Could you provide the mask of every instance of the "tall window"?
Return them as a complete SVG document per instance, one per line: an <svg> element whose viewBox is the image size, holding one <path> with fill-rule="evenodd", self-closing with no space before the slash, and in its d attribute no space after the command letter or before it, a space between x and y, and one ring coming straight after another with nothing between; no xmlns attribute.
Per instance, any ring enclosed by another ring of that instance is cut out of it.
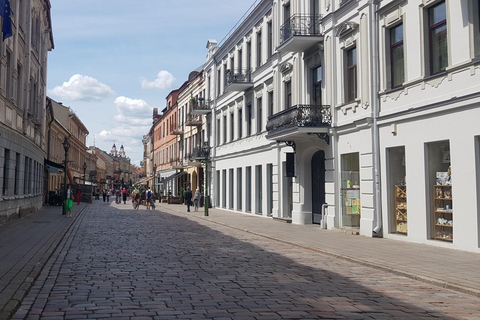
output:
<svg viewBox="0 0 480 320"><path fill-rule="evenodd" d="M273 32L272 23L271 21L267 23L268 39L267 57L270 58L273 54Z"/></svg>
<svg viewBox="0 0 480 320"><path fill-rule="evenodd" d="M273 114L273 91L269 91L271 92L268 92L268 116L274 115Z"/></svg>
<svg viewBox="0 0 480 320"><path fill-rule="evenodd" d="M242 191L242 168L237 168L237 210L240 211L242 210L242 202L243 198Z"/></svg>
<svg viewBox="0 0 480 320"><path fill-rule="evenodd" d="M240 49L238 52L238 71L242 73L244 72L242 70L243 66L242 60L243 51Z"/></svg>
<svg viewBox="0 0 480 320"><path fill-rule="evenodd" d="M20 153L16 153L16 162L14 174L15 175L14 186L14 194L17 195L19 194L19 183L20 163Z"/></svg>
<svg viewBox="0 0 480 320"><path fill-rule="evenodd" d="M246 188L245 200L246 206L245 211L247 212L251 212L252 194L252 185L251 174L252 168L250 167L246 167L246 185L245 183Z"/></svg>
<svg viewBox="0 0 480 320"><path fill-rule="evenodd" d="M247 42L247 70L250 71L251 69L251 57L252 53L251 46L251 42Z"/></svg>
<svg viewBox="0 0 480 320"><path fill-rule="evenodd" d="M257 101L257 133L260 133L262 130L262 98L258 98Z"/></svg>
<svg viewBox="0 0 480 320"><path fill-rule="evenodd" d="M17 106L23 109L22 101L23 91L23 85L22 68L20 64L17 64Z"/></svg>
<svg viewBox="0 0 480 320"><path fill-rule="evenodd" d="M234 113L231 113L230 116L230 141L233 141L234 139Z"/></svg>
<svg viewBox="0 0 480 320"><path fill-rule="evenodd" d="M391 87L394 88L402 85L404 81L404 59L403 36L403 23L390 29L390 57Z"/></svg>
<svg viewBox="0 0 480 320"><path fill-rule="evenodd" d="M221 70L218 70L217 73L217 91L216 95L219 96L221 93Z"/></svg>
<svg viewBox="0 0 480 320"><path fill-rule="evenodd" d="M224 144L227 143L227 132L228 134L227 127L227 115L224 115L223 118L223 142Z"/></svg>
<svg viewBox="0 0 480 320"><path fill-rule="evenodd" d="M352 48L346 52L347 63L346 82L346 102L351 102L355 100L357 96L357 65L356 48Z"/></svg>
<svg viewBox="0 0 480 320"><path fill-rule="evenodd" d="M215 129L216 129L216 145L219 146L220 144L220 119L217 119L217 125Z"/></svg>
<svg viewBox="0 0 480 320"><path fill-rule="evenodd" d="M429 42L430 74L432 75L444 71L448 64L447 35L447 27L446 14L445 1L429 8L428 10L429 32Z"/></svg>
<svg viewBox="0 0 480 320"><path fill-rule="evenodd" d="M227 63L224 63L223 66L224 74L223 85L224 89L227 85L227 73L228 69L227 67Z"/></svg>
<svg viewBox="0 0 480 320"><path fill-rule="evenodd" d="M313 85L312 90L312 94L311 96L313 105L322 105L321 89L322 81L322 68L320 65L319 67L312 69L312 83Z"/></svg>
<svg viewBox="0 0 480 320"><path fill-rule="evenodd" d="M292 102L291 85L291 81L287 81L289 82L285 82L284 86L285 88L285 109L292 107Z"/></svg>
<svg viewBox="0 0 480 320"><path fill-rule="evenodd" d="M246 112L247 130L247 136L249 136L251 135L251 131L252 113L252 105L250 103L247 105Z"/></svg>
<svg viewBox="0 0 480 320"><path fill-rule="evenodd" d="M9 170L10 164L9 166L10 158L10 151L9 149L5 149L4 152L4 159L3 176L2 194L7 196L8 188L9 174Z"/></svg>
<svg viewBox="0 0 480 320"><path fill-rule="evenodd" d="M255 176L256 184L255 182L256 188L255 193L257 198L256 199L256 213L262 214L263 210L262 205L263 200L263 196L262 175L262 165L256 165L255 168Z"/></svg>
<svg viewBox="0 0 480 320"><path fill-rule="evenodd" d="M242 133L243 122L242 109L239 109L238 112L238 138L241 139L242 137L243 131Z"/></svg>
<svg viewBox="0 0 480 320"><path fill-rule="evenodd" d="M262 33L260 30L257 34L257 67L260 67L262 64Z"/></svg>

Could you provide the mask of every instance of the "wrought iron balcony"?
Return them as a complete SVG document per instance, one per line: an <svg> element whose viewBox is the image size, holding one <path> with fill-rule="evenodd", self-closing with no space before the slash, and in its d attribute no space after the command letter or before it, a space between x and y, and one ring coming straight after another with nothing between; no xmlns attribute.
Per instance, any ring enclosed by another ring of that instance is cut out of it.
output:
<svg viewBox="0 0 480 320"><path fill-rule="evenodd" d="M308 134L317 133L328 133L328 130L331 126L332 117L331 114L330 106L318 105L297 105L270 116L268 119L266 129L268 133L266 138L276 140L282 140L286 139L290 140L294 140L298 138L304 137Z"/></svg>
<svg viewBox="0 0 480 320"><path fill-rule="evenodd" d="M226 73L227 79L227 86L225 87L225 91L243 91L253 87L253 84L250 69L235 69L230 71Z"/></svg>
<svg viewBox="0 0 480 320"><path fill-rule="evenodd" d="M320 24L321 16L319 15L301 15L299 14L291 16L281 27L280 32L280 44L278 48L279 51L288 52L302 52L316 44L323 41L323 29Z"/></svg>
<svg viewBox="0 0 480 320"><path fill-rule="evenodd" d="M193 99L190 101L191 109L191 113L196 115L209 114L211 113L210 102L209 100L206 100L202 98L197 98L199 99Z"/></svg>
<svg viewBox="0 0 480 320"><path fill-rule="evenodd" d="M202 121L201 116L194 114L190 112L190 113L187 114L187 118L185 124L185 126L200 126L202 125Z"/></svg>
<svg viewBox="0 0 480 320"><path fill-rule="evenodd" d="M210 155L210 148L208 147L197 147L199 148L194 148L193 151L192 155L195 161L204 161L208 159Z"/></svg>

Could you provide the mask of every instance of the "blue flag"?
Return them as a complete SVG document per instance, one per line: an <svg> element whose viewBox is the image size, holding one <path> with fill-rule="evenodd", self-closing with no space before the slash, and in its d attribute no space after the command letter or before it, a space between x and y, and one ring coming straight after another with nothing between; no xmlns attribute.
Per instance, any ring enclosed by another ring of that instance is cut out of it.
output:
<svg viewBox="0 0 480 320"><path fill-rule="evenodd" d="M0 14L3 18L3 27L2 25L3 40L4 40L13 35L12 24L11 18L11 14L10 1L8 0L0 0L0 8L3 8L0 10Z"/></svg>

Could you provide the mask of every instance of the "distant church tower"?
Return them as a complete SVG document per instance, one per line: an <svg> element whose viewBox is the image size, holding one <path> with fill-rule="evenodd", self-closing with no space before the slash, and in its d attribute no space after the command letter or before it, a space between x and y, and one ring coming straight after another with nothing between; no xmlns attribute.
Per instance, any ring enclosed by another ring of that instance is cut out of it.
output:
<svg viewBox="0 0 480 320"><path fill-rule="evenodd" d="M122 144L120 150L119 154L119 157L126 158L126 157L123 145Z"/></svg>
<svg viewBox="0 0 480 320"><path fill-rule="evenodd" d="M110 153L112 156L117 157L117 151L115 143L114 142L112 149ZM122 147L123 149L123 146Z"/></svg>

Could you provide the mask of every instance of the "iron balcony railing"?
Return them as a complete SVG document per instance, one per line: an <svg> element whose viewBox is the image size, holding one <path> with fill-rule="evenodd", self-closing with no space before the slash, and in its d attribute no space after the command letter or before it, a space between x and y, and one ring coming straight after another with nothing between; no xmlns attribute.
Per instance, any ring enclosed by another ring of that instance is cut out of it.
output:
<svg viewBox="0 0 480 320"><path fill-rule="evenodd" d="M192 155L195 160L199 161L208 159L210 155L210 148L200 147L196 147L198 148L194 148L193 151Z"/></svg>
<svg viewBox="0 0 480 320"><path fill-rule="evenodd" d="M197 110L201 111L205 110L206 111L210 111L210 100L206 100L203 98L193 98L190 100L190 104L193 111Z"/></svg>
<svg viewBox="0 0 480 320"><path fill-rule="evenodd" d="M289 39L294 36L317 36L322 34L320 23L321 17L320 15L301 15L299 14L291 16L281 27L280 32L280 44L282 44Z"/></svg>
<svg viewBox="0 0 480 320"><path fill-rule="evenodd" d="M193 126L197 125L202 124L202 121L201 116L192 113L188 113L186 119L185 126Z"/></svg>
<svg viewBox="0 0 480 320"><path fill-rule="evenodd" d="M231 69L227 74L227 85L235 83L245 83L247 84L252 82L251 75L251 71L248 69L235 69L232 71Z"/></svg>
<svg viewBox="0 0 480 320"><path fill-rule="evenodd" d="M266 128L269 134L297 127L330 127L332 119L330 106L320 105L297 105L280 112L269 117Z"/></svg>

